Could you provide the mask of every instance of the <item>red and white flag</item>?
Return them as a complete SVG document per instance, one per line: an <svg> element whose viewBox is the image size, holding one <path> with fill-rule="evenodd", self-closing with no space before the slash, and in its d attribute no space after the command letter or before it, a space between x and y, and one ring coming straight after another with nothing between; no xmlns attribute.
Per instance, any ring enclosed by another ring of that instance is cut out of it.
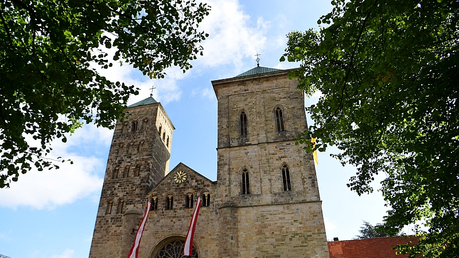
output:
<svg viewBox="0 0 459 258"><path fill-rule="evenodd" d="M196 206L193 213L192 220L191 218L189 229L187 234L185 243L184 248L184 256L191 256L192 254L192 247L194 234L197 221L200 208L202 201L200 197L198 197L197 201Z"/></svg>
<svg viewBox="0 0 459 258"><path fill-rule="evenodd" d="M135 239L132 247L128 255L128 258L137 258L138 256L138 252L141 239L145 226L148 216L150 210L151 204L148 200L147 202L147 206L142 220L137 231Z"/></svg>

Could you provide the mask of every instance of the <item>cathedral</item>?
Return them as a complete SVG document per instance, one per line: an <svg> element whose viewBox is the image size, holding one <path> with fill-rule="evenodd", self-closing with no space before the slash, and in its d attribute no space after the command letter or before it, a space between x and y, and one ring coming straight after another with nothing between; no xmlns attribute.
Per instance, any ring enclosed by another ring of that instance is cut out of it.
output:
<svg viewBox="0 0 459 258"><path fill-rule="evenodd" d="M127 117L117 123L109 154L90 252L90 258L127 258L148 200L152 203L140 244L139 258L170 258L183 257L183 246L197 198L201 197L202 201L193 242L193 257L208 258L226 258L237 257L258 258L309 257L330 258L326 237L322 209L313 157L295 142L298 134L307 128L303 93L297 89L298 80L289 80L288 71L258 66L235 77L211 81L218 103L217 181L212 181L181 162L170 170L171 142L175 128L161 104L151 96L126 108Z"/></svg>

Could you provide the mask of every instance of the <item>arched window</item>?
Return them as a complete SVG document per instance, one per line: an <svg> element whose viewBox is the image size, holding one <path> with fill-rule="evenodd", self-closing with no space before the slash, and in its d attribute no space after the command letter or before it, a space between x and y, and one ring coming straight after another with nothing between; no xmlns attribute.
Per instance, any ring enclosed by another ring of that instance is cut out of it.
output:
<svg viewBox="0 0 459 258"><path fill-rule="evenodd" d="M193 199L194 199L192 194L188 194L186 195L185 204L185 208L192 208L193 206Z"/></svg>
<svg viewBox="0 0 459 258"><path fill-rule="evenodd" d="M162 125L160 125L158 131L158 132L161 137Z"/></svg>
<svg viewBox="0 0 459 258"><path fill-rule="evenodd" d="M148 125L148 120L149 122L148 118L144 118L143 121L142 128L140 129L145 130L146 129Z"/></svg>
<svg viewBox="0 0 459 258"><path fill-rule="evenodd" d="M288 167L285 164L282 168L282 172L283 186L283 190L286 191L291 191L291 187L289 171Z"/></svg>
<svg viewBox="0 0 459 258"><path fill-rule="evenodd" d="M119 200L118 205L117 214L121 214L123 213L124 205L124 200Z"/></svg>
<svg viewBox="0 0 459 258"><path fill-rule="evenodd" d="M249 174L247 170L245 169L244 168L242 175L242 194L250 194L249 179Z"/></svg>
<svg viewBox="0 0 459 258"><path fill-rule="evenodd" d="M169 146L169 136L167 136L166 145L168 148Z"/></svg>
<svg viewBox="0 0 459 258"><path fill-rule="evenodd" d="M107 204L106 214L111 214L113 205L113 201L109 201Z"/></svg>
<svg viewBox="0 0 459 258"><path fill-rule="evenodd" d="M204 195L203 193L202 200L202 205L203 207L207 207L210 206L210 195L209 193L205 193Z"/></svg>
<svg viewBox="0 0 459 258"><path fill-rule="evenodd" d="M141 164L140 166L140 164L136 166L134 176L136 176L136 177L140 175Z"/></svg>
<svg viewBox="0 0 459 258"><path fill-rule="evenodd" d="M116 168L113 170L112 179L114 179L118 178L119 170L120 169Z"/></svg>
<svg viewBox="0 0 459 258"><path fill-rule="evenodd" d="M123 178L129 177L129 172L130 166L126 166L123 173Z"/></svg>
<svg viewBox="0 0 459 258"><path fill-rule="evenodd" d="M150 257L161 258L180 258L184 257L183 254L185 240L177 239L173 239L173 240L169 242L160 248L155 255L154 255ZM195 250L195 246L193 246L193 247L191 255L186 257L193 258L197 258L199 257L197 251Z"/></svg>
<svg viewBox="0 0 459 258"><path fill-rule="evenodd" d="M158 204L158 199L157 197L153 197L151 200L151 203L150 210L157 210Z"/></svg>
<svg viewBox="0 0 459 258"><path fill-rule="evenodd" d="M246 112L241 112L240 117L240 133L242 137L248 136L247 135L247 117L245 113Z"/></svg>
<svg viewBox="0 0 459 258"><path fill-rule="evenodd" d="M163 134L163 138L162 136L163 141L165 141L166 135L164 131Z"/></svg>
<svg viewBox="0 0 459 258"><path fill-rule="evenodd" d="M120 143L119 145L118 154L121 154L123 151L124 147L124 143Z"/></svg>
<svg viewBox="0 0 459 258"><path fill-rule="evenodd" d="M166 199L166 205L165 209L168 210L174 209L173 208L173 196L168 196Z"/></svg>
<svg viewBox="0 0 459 258"><path fill-rule="evenodd" d="M138 121L133 121L131 124L131 132L136 132L138 129Z"/></svg>
<svg viewBox="0 0 459 258"><path fill-rule="evenodd" d="M277 127L277 131L280 132L284 131L284 123L282 114L282 110L278 107L277 109L276 107L276 117Z"/></svg>

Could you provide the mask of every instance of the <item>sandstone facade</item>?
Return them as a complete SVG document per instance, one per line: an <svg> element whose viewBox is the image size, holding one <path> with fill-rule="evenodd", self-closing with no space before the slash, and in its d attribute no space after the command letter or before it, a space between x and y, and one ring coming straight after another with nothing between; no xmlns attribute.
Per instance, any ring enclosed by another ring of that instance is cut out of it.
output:
<svg viewBox="0 0 459 258"><path fill-rule="evenodd" d="M213 182L181 163L164 176L168 169L173 126L160 104L153 100L143 102L128 109L130 116L117 124L109 156L90 256L94 258L111 257L126 257L134 238L135 230L141 219L146 200L153 203L142 239L139 257L145 258L168 257L182 257L172 253L175 244L180 245L186 235L197 196L203 197L207 200L201 208L193 244L197 257L329 257L319 192L312 155L305 153L301 146L295 145L297 134L307 129L303 93L296 88L297 81L288 79L288 71L255 67L246 75L212 82L218 101L218 151L217 181ZM113 176L116 169L120 170L128 167L127 176L119 178ZM124 146L133 146L127 150Z"/></svg>

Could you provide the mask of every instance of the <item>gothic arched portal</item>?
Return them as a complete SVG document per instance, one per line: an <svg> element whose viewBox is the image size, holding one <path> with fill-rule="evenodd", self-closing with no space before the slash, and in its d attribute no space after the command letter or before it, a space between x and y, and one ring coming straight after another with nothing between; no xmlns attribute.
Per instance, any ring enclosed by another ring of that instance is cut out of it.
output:
<svg viewBox="0 0 459 258"><path fill-rule="evenodd" d="M163 241L158 245L153 253L152 258L187 258L191 257L192 258L198 258L198 254L195 248L193 246L192 255L193 256L184 256L183 253L184 245L185 241L180 238L170 238Z"/></svg>

